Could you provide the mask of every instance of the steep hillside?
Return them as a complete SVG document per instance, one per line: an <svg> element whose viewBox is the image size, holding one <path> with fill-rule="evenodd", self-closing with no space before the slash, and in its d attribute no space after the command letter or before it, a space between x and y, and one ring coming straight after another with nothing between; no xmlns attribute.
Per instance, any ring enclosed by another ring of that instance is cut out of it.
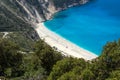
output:
<svg viewBox="0 0 120 80"><path fill-rule="evenodd" d="M0 7L1 5L1 10L3 13L3 10L5 15L5 12L9 12L11 14L7 15L9 16L9 15L13 17L13 15L20 19L21 20L34 23L39 22L40 22L50 19L50 18L54 13L59 11L62 10L66 9L66 8L81 4L85 3L88 1L86 0L1 0Z"/></svg>
<svg viewBox="0 0 120 80"><path fill-rule="evenodd" d="M77 5L82 4L88 1L86 0L0 0L0 32L12 32L12 34L15 34L23 37L22 38L22 40L27 40L26 39L29 41L29 40L31 41L27 44L30 45L32 44L28 44L31 43L39 39L39 38L36 32L33 28L37 23L45 21L51 18L52 15L57 12L68 8L69 7L71 7ZM18 40L17 42L20 44L19 42L22 42L20 41L21 39L19 38L14 38L14 41ZM8 36L12 39L14 37L10 36ZM27 45L23 45L22 47L23 47ZM25 41L23 41L24 44ZM1 37L2 39L2 36Z"/></svg>

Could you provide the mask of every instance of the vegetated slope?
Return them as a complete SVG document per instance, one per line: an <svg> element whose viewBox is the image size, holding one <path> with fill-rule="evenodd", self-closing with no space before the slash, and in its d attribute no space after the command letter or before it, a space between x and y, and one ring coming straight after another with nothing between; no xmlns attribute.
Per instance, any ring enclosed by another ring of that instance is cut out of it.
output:
<svg viewBox="0 0 120 80"><path fill-rule="evenodd" d="M47 80L119 80L120 78L120 40L116 42L110 42L105 45L103 49L102 53L99 57L95 59L90 61L86 61L82 59L68 58L66 58L62 60L57 62L54 66Z"/></svg>
<svg viewBox="0 0 120 80"><path fill-rule="evenodd" d="M28 29L28 26L30 29L30 25L21 17L23 16L18 16L23 14L20 14L20 13L16 7L17 6L15 6L8 0L1 0L0 7L0 31L22 31L26 29Z"/></svg>
<svg viewBox="0 0 120 80"><path fill-rule="evenodd" d="M58 61L62 59L63 59L63 57L60 53L60 52L55 51L55 50L41 40L37 42L36 41L36 46L35 44L33 45L34 49L34 52L30 53L28 52L24 53L22 49L15 43L11 41L8 39L0 39L0 80L2 75L3 79L4 78L8 80L30 80L32 79L37 80L46 79L47 76L50 72L54 64Z"/></svg>
<svg viewBox="0 0 120 80"><path fill-rule="evenodd" d="M25 54L22 52L21 52L22 50L14 43L6 39L2 39L4 40L0 40L0 76L9 80L50 80L119 80L120 76L120 60L119 55L120 57L120 40L116 42L110 42L105 45L103 50L102 55L95 59L90 61L86 61L83 59L74 58L70 57L65 57L63 56L53 48L52 48L41 40L37 42L35 46L34 47L34 51L33 53Z"/></svg>
<svg viewBox="0 0 120 80"><path fill-rule="evenodd" d="M31 24L25 20L24 16L17 7L17 5L15 5L10 1L12 0L0 0L0 30L1 34L3 34L0 38L3 38L4 33L2 32L8 32L10 35L5 38L9 38L9 40L13 40L12 41L17 43L18 44L23 48L26 49L30 49L28 50L32 49L29 47L33 46L30 44L35 43L33 42L39 39L39 38L36 32L37 31L33 31L35 30L33 29ZM16 35L16 38L13 36ZM29 40L29 44L28 42ZM21 43L22 41L22 45Z"/></svg>
<svg viewBox="0 0 120 80"><path fill-rule="evenodd" d="M60 1L56 0L0 0L0 32L12 32L12 33L17 35L22 36L23 39L21 40L27 40L29 41L28 45L25 45L26 44L25 42L27 41L23 41L24 45L21 46L21 45L19 46L24 47L26 46L29 47L31 46L29 45L33 46L29 43L32 43L37 40L39 39L39 38L36 32L33 28L34 27L35 27L37 23L44 21L45 21L51 18L51 17L54 13L59 11L62 10L69 8L67 7L72 7L72 6L81 4L86 2L87 0L58 0ZM20 41L21 39L19 38L14 38L13 42L14 41L15 43L17 39L18 44L20 44L19 42L22 42ZM10 37L12 38L14 37Z"/></svg>
<svg viewBox="0 0 120 80"><path fill-rule="evenodd" d="M80 0L74 0L70 1L68 0L64 3L65 0L55 0L49 4L49 1L53 1L51 0L4 0L0 0L0 32L1 30L0 36L1 40L0 41L0 76L9 80L28 80L32 79L37 80L58 80L56 79L63 80L119 80L120 78L120 41L108 43L104 48L102 55L96 59L91 61L86 61L83 59L79 59L66 57L62 56L59 52L56 51L41 40L36 43L36 46L33 46L35 41L39 38L38 37L36 33L32 27L34 23L39 23L37 22L43 21L49 18L54 12L53 10L62 10L74 3L75 2ZM3 33L4 31L10 33L3 37L6 33ZM25 54L29 52L28 51L32 50L33 52L29 54ZM50 8L51 5L54 8ZM47 7L45 6L49 6L49 8ZM71 2L74 1L73 3ZM52 5L57 5L55 6Z"/></svg>

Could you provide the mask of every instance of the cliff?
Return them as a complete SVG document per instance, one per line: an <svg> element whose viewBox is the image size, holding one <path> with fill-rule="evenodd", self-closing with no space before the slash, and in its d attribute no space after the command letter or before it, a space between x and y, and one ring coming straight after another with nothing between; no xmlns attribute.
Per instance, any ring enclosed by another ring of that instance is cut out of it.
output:
<svg viewBox="0 0 120 80"><path fill-rule="evenodd" d="M88 1L86 0L1 0L0 6L4 7L11 13L15 15L19 18L25 21L35 23L41 22L46 20L50 19L53 14L57 12L68 8L69 7L71 7L77 5L82 4Z"/></svg>
<svg viewBox="0 0 120 80"><path fill-rule="evenodd" d="M39 38L39 37L36 32L32 27L33 26L34 26L38 23L48 20L52 17L53 14L57 12L68 8L73 6L86 3L89 0L0 0L0 32L21 32L18 34L22 34L22 36L24 35L28 37L28 39L31 39L32 41L40 39Z"/></svg>

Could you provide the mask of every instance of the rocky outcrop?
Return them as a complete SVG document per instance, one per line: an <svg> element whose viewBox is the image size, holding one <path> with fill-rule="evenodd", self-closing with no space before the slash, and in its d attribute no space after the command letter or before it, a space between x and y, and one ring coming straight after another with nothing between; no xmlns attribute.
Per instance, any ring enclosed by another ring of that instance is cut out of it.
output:
<svg viewBox="0 0 120 80"><path fill-rule="evenodd" d="M23 8L23 12L21 13L26 12L27 16L27 18L28 20L34 22L32 21L37 22L41 22L47 20L49 20L53 14L57 12L68 8L73 6L86 3L88 0L16 0L17 3Z"/></svg>
<svg viewBox="0 0 120 80"><path fill-rule="evenodd" d="M54 5L57 11L60 11L68 8L71 7L78 5L81 5L86 3L87 2L89 1L87 0L52 0L54 1Z"/></svg>
<svg viewBox="0 0 120 80"><path fill-rule="evenodd" d="M11 3L12 7L7 5L4 3L2 3L2 5L7 6L12 9L9 10L11 10L15 7L18 14L15 13L15 14L24 20L27 20L25 21L32 23L30 22L35 23L37 23L48 20L49 19L50 19L53 14L57 12L68 8L69 7L75 6L76 5L83 4L87 2L87 0L6 0L4 1L8 1L10 5Z"/></svg>
<svg viewBox="0 0 120 80"><path fill-rule="evenodd" d="M51 13L49 10L49 8L52 8L51 4L50 6L51 3L45 0L16 0L16 4L20 6L21 7L17 7L22 10L19 11L23 14L25 14L25 18L27 21L31 21L33 23L40 22L44 21L48 19L48 17Z"/></svg>

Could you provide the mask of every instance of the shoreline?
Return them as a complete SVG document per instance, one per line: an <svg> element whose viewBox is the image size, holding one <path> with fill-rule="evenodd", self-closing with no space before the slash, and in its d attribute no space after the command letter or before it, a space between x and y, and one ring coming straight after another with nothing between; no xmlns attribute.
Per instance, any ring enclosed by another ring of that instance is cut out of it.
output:
<svg viewBox="0 0 120 80"><path fill-rule="evenodd" d="M37 23L35 29L41 39L44 39L45 42L52 47L53 47L57 48L57 52L58 51L65 55L66 56L70 56L80 58L84 58L86 60L90 60L95 58L98 57L97 55L89 51L84 49L69 41L64 38L53 32L47 28L46 27L44 24L45 23L39 23L38 25Z"/></svg>

